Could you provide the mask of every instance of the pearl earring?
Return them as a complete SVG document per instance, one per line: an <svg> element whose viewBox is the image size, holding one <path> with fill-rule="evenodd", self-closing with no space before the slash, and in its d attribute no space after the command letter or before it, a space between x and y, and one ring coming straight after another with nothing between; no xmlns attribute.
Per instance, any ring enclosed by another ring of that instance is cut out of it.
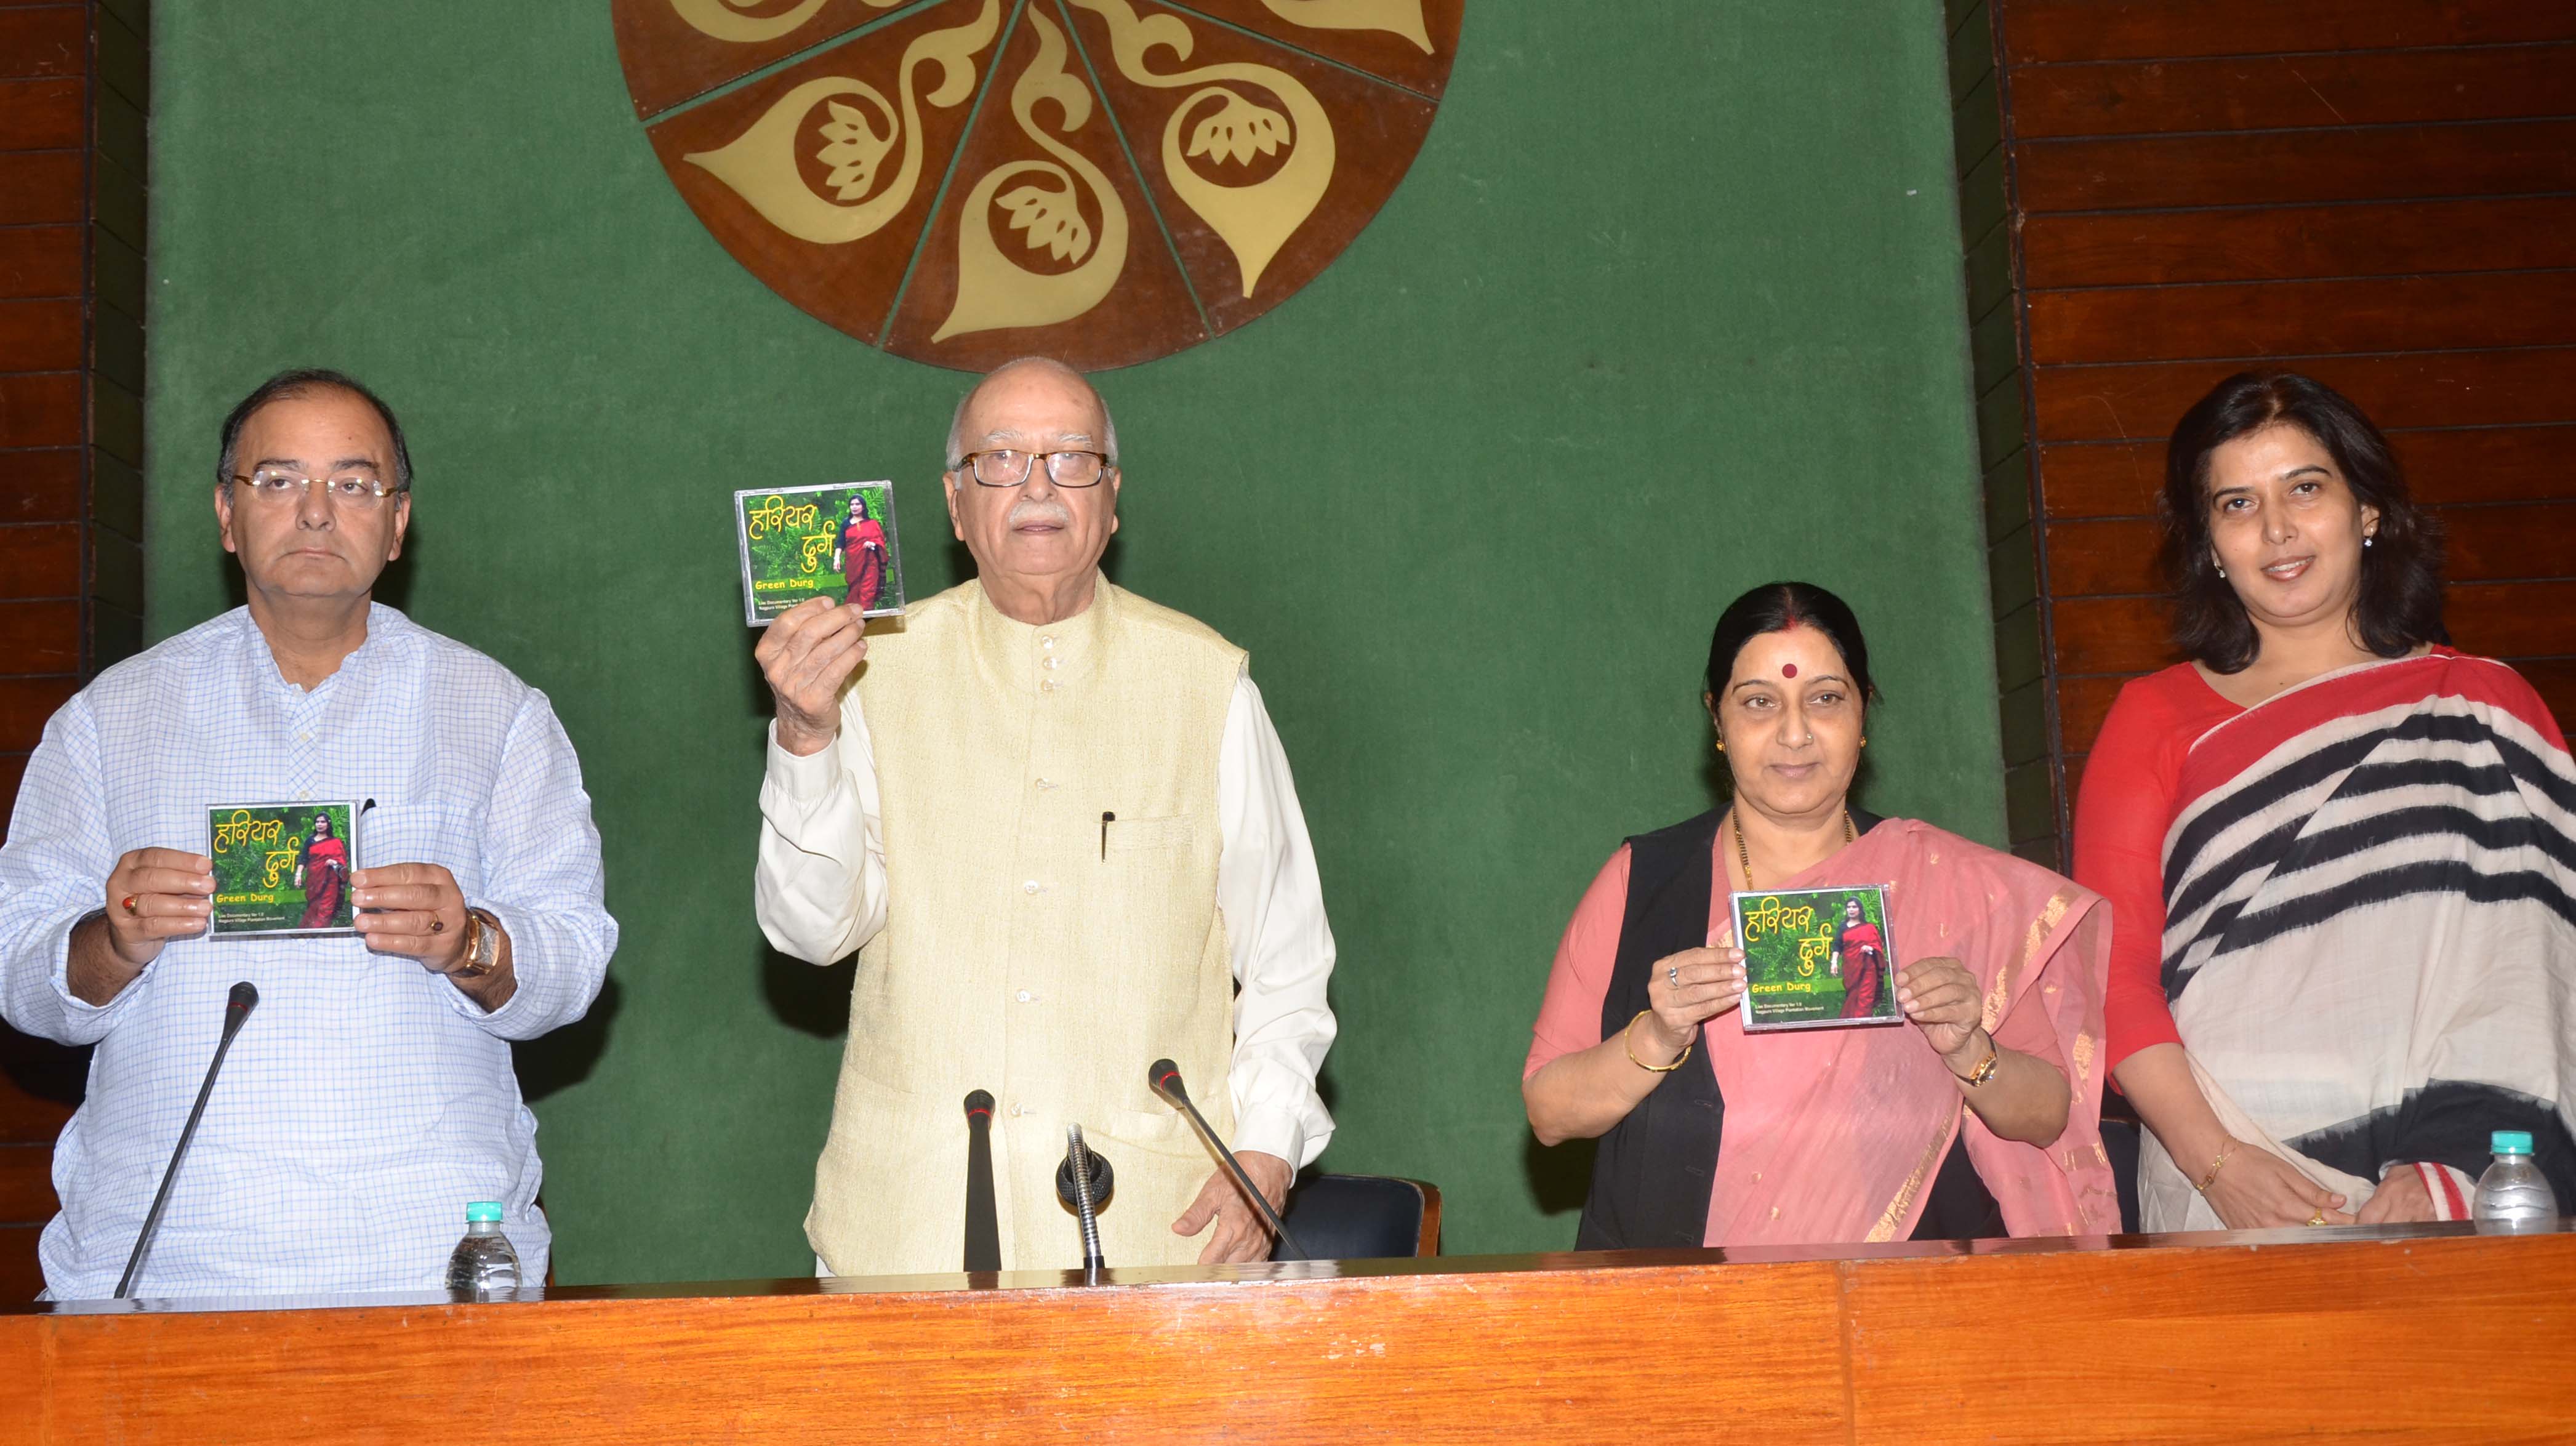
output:
<svg viewBox="0 0 2576 1446"><path fill-rule="evenodd" d="M2367 534L2362 542L2365 550L2373 545L2373 537Z"/></svg>

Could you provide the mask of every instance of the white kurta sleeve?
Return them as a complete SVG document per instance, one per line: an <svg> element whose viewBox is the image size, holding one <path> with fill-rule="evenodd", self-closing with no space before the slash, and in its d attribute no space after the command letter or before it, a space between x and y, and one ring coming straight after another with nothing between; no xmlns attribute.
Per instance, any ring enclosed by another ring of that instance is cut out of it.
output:
<svg viewBox="0 0 2576 1446"><path fill-rule="evenodd" d="M759 797L762 819L755 879L755 915L765 935L781 951L816 964L831 964L855 951L883 928L888 914L880 796L871 743L855 689L843 699L841 730L831 745L805 758L787 752L777 743L775 723L769 731L766 770Z"/></svg>
<svg viewBox="0 0 2576 1446"><path fill-rule="evenodd" d="M1335 956L1313 850L1282 746L1249 673L1239 677L1228 713L1219 755L1218 800L1223 840L1216 887L1239 991L1235 1002L1234 1045L1229 1084L1237 1122L1232 1147L1269 1153L1302 1167L1321 1155L1334 1126L1316 1088L1317 1073L1338 1029L1326 995Z"/></svg>

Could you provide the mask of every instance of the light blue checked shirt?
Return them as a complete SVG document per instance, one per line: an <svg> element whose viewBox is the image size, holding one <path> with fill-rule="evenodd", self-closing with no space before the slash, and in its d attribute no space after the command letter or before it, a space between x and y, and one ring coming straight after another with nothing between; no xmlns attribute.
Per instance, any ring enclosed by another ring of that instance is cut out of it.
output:
<svg viewBox="0 0 2576 1446"><path fill-rule="evenodd" d="M550 1251L532 1117L519 1096L509 1046L580 1018L598 991L618 930L604 909L600 847L575 755L545 697L492 660L376 604L365 643L310 694L286 682L246 608L212 620L104 673L51 719L25 774L0 862L0 1011L21 1031L95 1048L85 1102L59 1137L53 1171L63 1208L44 1231L40 1255L52 1299L111 1295L219 1037L229 986L252 980L261 1000L233 1045L135 1291L142 1296L436 1289L470 1201L498 1200L528 1281L542 1280ZM266 800L372 801L357 827L357 867L426 861L450 868L469 902L501 918L512 942L517 993L490 1014L412 959L370 953L357 937L177 940L103 1008L80 1002L65 987L68 931L102 904L106 877L123 852L151 845L204 853L209 806Z"/></svg>

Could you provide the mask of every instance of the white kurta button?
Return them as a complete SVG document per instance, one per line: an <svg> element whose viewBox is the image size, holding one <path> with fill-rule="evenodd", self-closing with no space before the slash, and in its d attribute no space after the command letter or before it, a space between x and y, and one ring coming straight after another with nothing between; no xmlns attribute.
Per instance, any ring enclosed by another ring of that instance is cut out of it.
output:
<svg viewBox="0 0 2576 1446"><path fill-rule="evenodd" d="M1051 790L1059 786L1054 782L1044 778L1040 778L1035 781L1035 786L1041 790Z"/></svg>
<svg viewBox="0 0 2576 1446"><path fill-rule="evenodd" d="M1042 886L1037 880L1029 880L1024 882L1022 886L1024 893L1032 895L1040 892Z"/></svg>
<svg viewBox="0 0 2576 1446"><path fill-rule="evenodd" d="M1050 650L1055 647L1055 639L1051 636L1042 636L1040 642L1042 647Z"/></svg>
<svg viewBox="0 0 2576 1446"><path fill-rule="evenodd" d="M1043 660L1043 666L1050 670L1056 669L1060 663L1060 659L1056 657L1050 656Z"/></svg>
<svg viewBox="0 0 2576 1446"><path fill-rule="evenodd" d="M1042 680L1040 684L1041 691L1046 692L1052 692L1056 686L1052 679L1047 680Z"/></svg>
<svg viewBox="0 0 2576 1446"><path fill-rule="evenodd" d="M1017 1103L1013 1103L1009 1108L1009 1113L1014 1117L1022 1117L1026 1112L1023 1106Z"/></svg>
<svg viewBox="0 0 2576 1446"><path fill-rule="evenodd" d="M1025 1004L1033 1001L1033 996L1030 991L1024 989L1017 992L1016 997L1018 1001Z"/></svg>

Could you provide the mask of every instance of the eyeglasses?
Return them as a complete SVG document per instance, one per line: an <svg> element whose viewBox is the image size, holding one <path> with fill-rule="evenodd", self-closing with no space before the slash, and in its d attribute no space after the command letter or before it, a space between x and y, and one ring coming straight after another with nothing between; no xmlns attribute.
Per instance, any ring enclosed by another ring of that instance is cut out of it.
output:
<svg viewBox="0 0 2576 1446"><path fill-rule="evenodd" d="M231 481L248 488L253 497L264 501L282 503L291 497L309 494L318 482L325 497L336 503L363 508L372 508L387 496L407 492L407 487L386 483L376 477L356 474L317 479L276 469L261 469L247 476L235 475Z"/></svg>
<svg viewBox="0 0 2576 1446"><path fill-rule="evenodd" d="M1029 478L1033 461L1043 457L1049 481L1058 488L1085 488L1099 484L1112 468L1104 453L1081 450L1063 450L1041 453L1011 449L999 449L967 454L961 464L979 485L997 488L1021 487Z"/></svg>

